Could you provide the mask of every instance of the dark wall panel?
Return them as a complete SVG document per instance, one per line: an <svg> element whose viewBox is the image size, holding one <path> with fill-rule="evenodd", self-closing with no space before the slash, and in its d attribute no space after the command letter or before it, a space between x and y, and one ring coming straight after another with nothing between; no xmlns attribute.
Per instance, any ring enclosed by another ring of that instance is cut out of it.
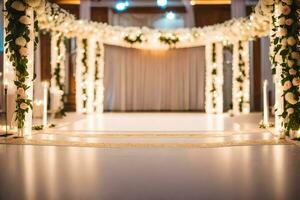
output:
<svg viewBox="0 0 300 200"><path fill-rule="evenodd" d="M48 33L46 34L40 34L40 39L41 63L41 80L44 81L50 81L51 77L51 72L50 53L51 50L50 49L51 43L50 38L50 34Z"/></svg>
<svg viewBox="0 0 300 200"><path fill-rule="evenodd" d="M94 21L106 23L108 22L108 8L95 7L91 9L91 20Z"/></svg>
<svg viewBox="0 0 300 200"><path fill-rule="evenodd" d="M221 23L231 18L231 10L230 5L195 5L194 8L195 24L197 27L201 27L209 25L212 25L217 23Z"/></svg>

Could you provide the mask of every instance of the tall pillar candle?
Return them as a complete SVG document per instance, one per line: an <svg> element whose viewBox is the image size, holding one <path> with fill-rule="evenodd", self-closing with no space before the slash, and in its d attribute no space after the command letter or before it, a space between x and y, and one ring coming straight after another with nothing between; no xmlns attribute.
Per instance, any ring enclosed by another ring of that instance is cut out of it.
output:
<svg viewBox="0 0 300 200"><path fill-rule="evenodd" d="M47 113L48 97L48 83L46 82L44 82L43 87L43 126L46 127L48 123L47 120Z"/></svg>
<svg viewBox="0 0 300 200"><path fill-rule="evenodd" d="M269 112L268 97L268 82L266 79L263 84L263 106L264 104L263 109L263 123L264 125L268 125L269 123Z"/></svg>

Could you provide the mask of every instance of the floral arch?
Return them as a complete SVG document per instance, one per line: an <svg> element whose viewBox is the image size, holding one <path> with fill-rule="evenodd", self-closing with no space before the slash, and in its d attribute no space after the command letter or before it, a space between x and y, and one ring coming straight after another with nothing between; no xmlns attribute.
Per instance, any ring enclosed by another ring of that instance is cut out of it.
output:
<svg viewBox="0 0 300 200"><path fill-rule="evenodd" d="M32 103L33 93L32 87L34 78L33 73L34 49L38 41L36 35L40 29L51 32L52 37L51 46L52 55L51 64L53 75L51 82L51 89L58 92L62 91L62 82L63 74L58 72L63 71L64 47L63 39L68 38L76 38L78 47L76 64L77 70L76 78L77 82L77 112L102 112L103 108L101 104L103 91L103 44L109 44L132 48L149 49L160 49L192 47L205 45L206 49L207 74L206 87L206 113L223 113L222 103L222 84L223 80L221 55L224 43L233 45L234 58L233 63L233 103L233 109L235 113L249 113L249 73L248 41L253 40L258 37L269 36L271 40L270 55L276 88L276 129L278 133L292 133L300 129L300 93L299 89L300 81L299 28L299 12L296 0L260 0L250 16L243 18L233 19L221 24L199 28L167 30L150 29L146 27L118 27L96 22L78 20L72 15L55 4L42 0L5 0L5 80L11 91L17 91L15 118L19 129L24 131L24 134L31 134ZM86 81L93 77L93 81Z"/></svg>

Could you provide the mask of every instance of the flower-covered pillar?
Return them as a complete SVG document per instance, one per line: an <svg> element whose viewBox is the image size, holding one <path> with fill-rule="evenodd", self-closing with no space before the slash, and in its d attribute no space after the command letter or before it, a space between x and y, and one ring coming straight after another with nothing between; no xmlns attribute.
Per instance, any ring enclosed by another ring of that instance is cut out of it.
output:
<svg viewBox="0 0 300 200"><path fill-rule="evenodd" d="M11 87L10 90L14 90L16 95L16 103L14 115L15 122L18 128L18 136L31 135L32 123L32 104L33 96L34 62L35 29L38 25L34 23L34 9L40 6L41 1L39 0L34 1L22 0L17 1L15 0L7 0L5 4L5 60L6 66L4 71L11 70L11 65L13 68L15 73L14 82L15 87ZM6 82L11 83L12 79L8 81L9 77L5 75Z"/></svg>
<svg viewBox="0 0 300 200"><path fill-rule="evenodd" d="M80 113L86 113L87 111L87 77L88 72L87 55L87 39L81 37L77 37L76 40L77 47L76 52L76 103L76 111Z"/></svg>
<svg viewBox="0 0 300 200"><path fill-rule="evenodd" d="M96 53L95 64L95 96L94 107L95 111L99 113L102 113L104 109L103 103L104 99L104 46L102 42L101 41L97 41L96 44L96 50L95 55Z"/></svg>
<svg viewBox="0 0 300 200"><path fill-rule="evenodd" d="M50 90L51 94L51 112L57 116L65 116L64 101L64 93L65 71L65 65L66 53L66 49L64 41L64 37L61 33L53 32L51 36L51 75L52 73L51 80L51 86Z"/></svg>
<svg viewBox="0 0 300 200"><path fill-rule="evenodd" d="M88 66L87 73L87 77L85 81L86 83L87 102L86 109L87 113L92 113L94 112L94 108L95 88L95 62L96 52L95 54L96 46L96 42L94 38L95 37L92 37L87 39L87 62Z"/></svg>
<svg viewBox="0 0 300 200"><path fill-rule="evenodd" d="M249 113L250 111L250 105L249 101L250 97L250 91L249 70L250 72L249 65L249 42L247 41L237 41L233 43L233 70L232 89L232 93L233 113L236 114L245 113Z"/></svg>
<svg viewBox="0 0 300 200"><path fill-rule="evenodd" d="M205 97L206 97L205 101L205 105L206 113L212 113L214 114L219 113L223 113L223 44L219 42L217 43L212 43L206 44L205 48L206 62L206 78Z"/></svg>
<svg viewBox="0 0 300 200"><path fill-rule="evenodd" d="M83 66L83 63L86 63L86 53L84 47L86 48L86 44L85 46L84 43L84 39L80 37L76 37L76 78L75 76L76 82L76 112L82 113L87 111L85 110L86 98L86 94L84 90L84 86L85 86L84 80L85 80L83 75L85 75L86 74L82 74L83 68L85 68L88 66Z"/></svg>
<svg viewBox="0 0 300 200"><path fill-rule="evenodd" d="M273 69L276 91L276 116L275 127L278 133L284 132L292 137L300 137L299 133L300 127L300 74L299 33L299 16L297 16L297 8L299 13L299 7L297 0L282 0L275 2L272 20L271 45L271 60L273 65Z"/></svg>

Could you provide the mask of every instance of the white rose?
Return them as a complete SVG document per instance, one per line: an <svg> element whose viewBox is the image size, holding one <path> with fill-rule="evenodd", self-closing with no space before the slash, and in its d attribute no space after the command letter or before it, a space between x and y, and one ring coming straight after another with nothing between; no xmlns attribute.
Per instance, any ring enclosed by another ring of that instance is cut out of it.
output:
<svg viewBox="0 0 300 200"><path fill-rule="evenodd" d="M24 0L25 3L32 7L38 7L40 5L41 1L42 0Z"/></svg>
<svg viewBox="0 0 300 200"><path fill-rule="evenodd" d="M24 37L20 36L22 37L18 37L15 41L15 44L19 46L24 47L26 44L27 43Z"/></svg>
<svg viewBox="0 0 300 200"><path fill-rule="evenodd" d="M24 47L21 47L19 50L20 55L26 57L24 56L28 56L29 52L28 48Z"/></svg>
<svg viewBox="0 0 300 200"><path fill-rule="evenodd" d="M25 92L24 88L20 87L17 89L17 94L21 96L23 96Z"/></svg>
<svg viewBox="0 0 300 200"><path fill-rule="evenodd" d="M296 39L293 37L289 37L287 40L288 45L293 46L296 44Z"/></svg>
<svg viewBox="0 0 300 200"><path fill-rule="evenodd" d="M11 5L12 8L18 11L25 11L26 7L25 6L22 2L18 1L14 1Z"/></svg>
<svg viewBox="0 0 300 200"><path fill-rule="evenodd" d="M20 107L22 110L26 110L28 107L29 106L25 103L21 103L20 106Z"/></svg>
<svg viewBox="0 0 300 200"><path fill-rule="evenodd" d="M141 35L140 39L143 41L147 40L146 39L144 35Z"/></svg>
<svg viewBox="0 0 300 200"><path fill-rule="evenodd" d="M20 88L17 89L17 94L21 97L19 98L26 99L28 98L27 94L26 94L24 89L20 87Z"/></svg>
<svg viewBox="0 0 300 200"><path fill-rule="evenodd" d="M283 25L287 22L286 21L284 17L281 17L277 19L276 24L279 25Z"/></svg>
<svg viewBox="0 0 300 200"><path fill-rule="evenodd" d="M287 5L291 5L292 4L292 0L280 0L283 2L287 4Z"/></svg>
<svg viewBox="0 0 300 200"><path fill-rule="evenodd" d="M25 15L24 15L19 18L19 22L23 24L28 25L32 22L31 21L29 17Z"/></svg>
<svg viewBox="0 0 300 200"><path fill-rule="evenodd" d="M285 23L285 24L289 26L293 24L293 19L290 18L286 20Z"/></svg>
<svg viewBox="0 0 300 200"><path fill-rule="evenodd" d="M298 72L294 69L290 69L289 72L290 75L294 75Z"/></svg>
<svg viewBox="0 0 300 200"><path fill-rule="evenodd" d="M285 38L284 37L281 41L281 45L284 47L287 46L287 39Z"/></svg>
<svg viewBox="0 0 300 200"><path fill-rule="evenodd" d="M292 108L288 108L287 111L289 115L294 113L294 109Z"/></svg>
<svg viewBox="0 0 300 200"><path fill-rule="evenodd" d="M295 59L299 59L300 57L299 53L297 52L292 52L291 55L292 58Z"/></svg>
<svg viewBox="0 0 300 200"><path fill-rule="evenodd" d="M291 81L286 81L285 83L284 81L283 90L285 90L285 91L291 88L292 86L292 85Z"/></svg>
<svg viewBox="0 0 300 200"><path fill-rule="evenodd" d="M297 103L297 102L294 97L294 94L290 92L289 92L285 94L285 100L289 103L293 105Z"/></svg>
<svg viewBox="0 0 300 200"><path fill-rule="evenodd" d="M131 34L127 37L131 40L135 40L137 38L132 34Z"/></svg>
<svg viewBox="0 0 300 200"><path fill-rule="evenodd" d="M277 35L281 37L286 35L287 33L287 29L283 28L279 28L277 32Z"/></svg>
<svg viewBox="0 0 300 200"><path fill-rule="evenodd" d="M296 63L292 60L288 60L287 63L287 64L291 69L294 65Z"/></svg>
<svg viewBox="0 0 300 200"><path fill-rule="evenodd" d="M282 63L283 62L282 57L281 55L277 54L275 56L275 61L278 63Z"/></svg>
<svg viewBox="0 0 300 200"><path fill-rule="evenodd" d="M286 15L290 14L291 10L289 6L282 6L281 8L281 12L285 15Z"/></svg>
<svg viewBox="0 0 300 200"><path fill-rule="evenodd" d="M299 86L300 84L300 78L293 78L292 82L294 86Z"/></svg>

